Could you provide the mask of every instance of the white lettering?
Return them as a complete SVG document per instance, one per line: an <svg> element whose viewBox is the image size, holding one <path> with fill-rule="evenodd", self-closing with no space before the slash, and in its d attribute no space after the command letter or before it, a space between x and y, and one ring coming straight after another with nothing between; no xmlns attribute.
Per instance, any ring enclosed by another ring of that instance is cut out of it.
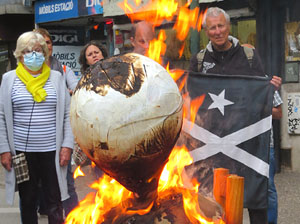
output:
<svg viewBox="0 0 300 224"><path fill-rule="evenodd" d="M86 0L86 7L92 7L93 5L93 0Z"/></svg>
<svg viewBox="0 0 300 224"><path fill-rule="evenodd" d="M86 7L92 7L97 5L101 6L101 0L86 0Z"/></svg>
<svg viewBox="0 0 300 224"><path fill-rule="evenodd" d="M73 10L74 5L72 0L64 3L61 3L49 5L43 5L40 7L39 8L39 15L46 14L54 13L59 12L69 11Z"/></svg>
<svg viewBox="0 0 300 224"><path fill-rule="evenodd" d="M55 12L59 12L59 4L55 4Z"/></svg>
<svg viewBox="0 0 300 224"><path fill-rule="evenodd" d="M39 7L39 13L40 15L45 14L53 13L54 11L54 6L52 5L44 5L41 7Z"/></svg>
<svg viewBox="0 0 300 224"><path fill-rule="evenodd" d="M51 34L53 41L53 43L59 42L59 43L63 42L71 44L71 43L78 42L78 36L76 35L68 34L62 35L64 34L53 34L52 36Z"/></svg>

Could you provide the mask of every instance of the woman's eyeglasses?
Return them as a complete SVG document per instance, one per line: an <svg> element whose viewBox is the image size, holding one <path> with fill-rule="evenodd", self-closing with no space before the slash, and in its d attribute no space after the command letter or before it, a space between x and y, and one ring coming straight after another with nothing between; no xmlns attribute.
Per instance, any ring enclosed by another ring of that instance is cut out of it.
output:
<svg viewBox="0 0 300 224"><path fill-rule="evenodd" d="M23 54L34 53L43 53L43 52L42 48L34 48L36 49L28 50L28 49L23 51Z"/></svg>

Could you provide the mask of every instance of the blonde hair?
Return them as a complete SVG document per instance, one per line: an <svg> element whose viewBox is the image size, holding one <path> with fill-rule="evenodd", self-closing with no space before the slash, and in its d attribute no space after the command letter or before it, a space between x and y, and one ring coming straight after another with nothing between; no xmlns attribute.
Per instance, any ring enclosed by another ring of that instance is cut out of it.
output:
<svg viewBox="0 0 300 224"><path fill-rule="evenodd" d="M47 45L45 40L43 36L36 32L31 31L21 34L17 40L16 49L14 52L14 55L17 60L17 62L19 62L22 56L24 51L27 50L32 51L33 47L37 44L39 44L42 48L44 55L46 61L47 61L49 57L49 53Z"/></svg>
<svg viewBox="0 0 300 224"><path fill-rule="evenodd" d="M42 28L37 28L33 30L33 31L38 33L42 35L44 37L48 37L50 40L52 44L52 41L53 43L52 38L50 34L46 29Z"/></svg>

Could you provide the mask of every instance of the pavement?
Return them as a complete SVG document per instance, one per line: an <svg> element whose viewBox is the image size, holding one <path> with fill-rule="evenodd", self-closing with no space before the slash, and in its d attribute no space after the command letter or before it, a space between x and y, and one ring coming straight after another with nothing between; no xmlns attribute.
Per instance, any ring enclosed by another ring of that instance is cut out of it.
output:
<svg viewBox="0 0 300 224"><path fill-rule="evenodd" d="M298 213L300 212L300 172L294 172L287 168L282 168L280 173L276 174L275 179L275 183L277 188L279 205L278 212L278 224L295 224L299 223ZM20 218L19 205L18 194L16 193L14 206L10 206L6 204L5 196L4 175L4 169L1 165L0 172L0 224L21 224ZM84 177L80 177L75 180L75 184L78 195L80 200L84 199L86 194L92 191L88 186L96 179L92 172L90 166L88 166L83 168L83 172L87 175ZM243 224L249 224L249 220L248 213L246 209L244 210ZM39 224L47 224L47 217L43 216L38 218Z"/></svg>
<svg viewBox="0 0 300 224"><path fill-rule="evenodd" d="M15 200L13 206L8 205L6 202L5 193L5 188L4 169L0 164L0 224L21 224L20 216L19 203L19 196L17 191L15 194ZM92 183L96 180L96 177L91 168L91 166L87 166L81 169L87 175L83 177L78 177L75 181L76 192L77 192L79 200L83 200L85 198L86 194L93 191L93 189L90 189L89 186ZM41 224L48 224L48 221L47 216L43 215L44 216L39 216L38 223ZM75 167L72 168L75 169Z"/></svg>

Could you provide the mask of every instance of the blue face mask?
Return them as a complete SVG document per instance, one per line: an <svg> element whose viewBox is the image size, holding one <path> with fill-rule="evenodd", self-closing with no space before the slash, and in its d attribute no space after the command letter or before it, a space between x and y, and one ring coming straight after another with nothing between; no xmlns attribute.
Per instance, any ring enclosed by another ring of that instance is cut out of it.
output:
<svg viewBox="0 0 300 224"><path fill-rule="evenodd" d="M24 63L26 67L32 71L38 71L42 66L45 60L45 58L41 52L36 52L35 51L28 53L24 54Z"/></svg>

